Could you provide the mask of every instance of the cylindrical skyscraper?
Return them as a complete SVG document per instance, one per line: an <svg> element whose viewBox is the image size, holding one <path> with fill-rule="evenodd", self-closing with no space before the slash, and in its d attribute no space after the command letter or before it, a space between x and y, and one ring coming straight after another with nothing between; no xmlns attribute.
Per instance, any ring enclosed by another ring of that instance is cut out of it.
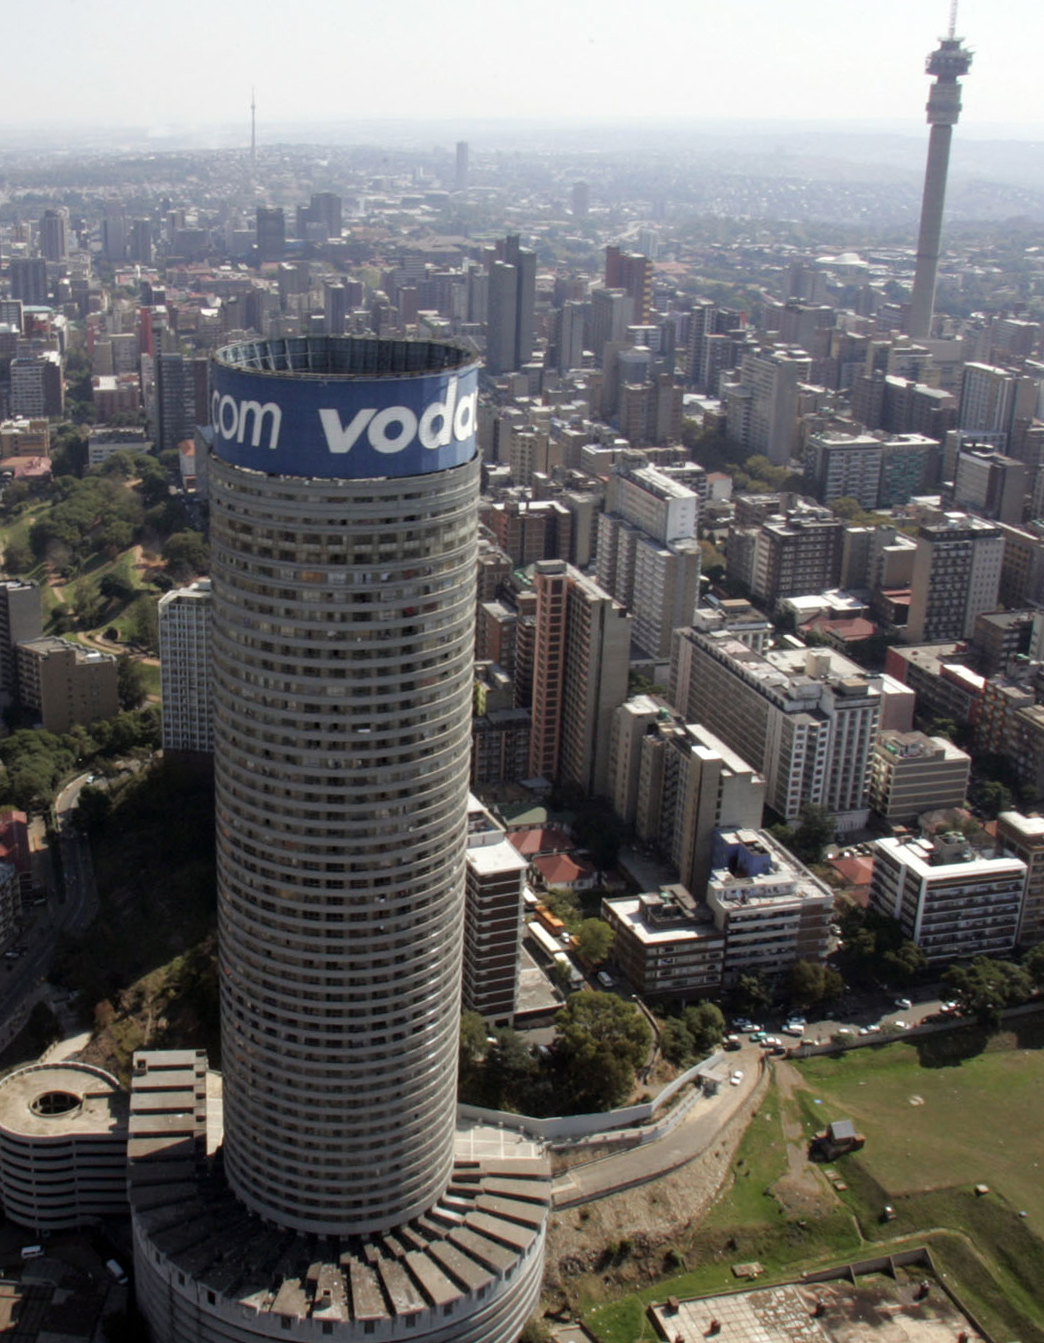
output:
<svg viewBox="0 0 1044 1343"><path fill-rule="evenodd" d="M455 1168L456 1092L470 749L479 469L476 447L477 366L469 351L440 343L315 337L239 343L214 356L210 471L213 677L224 1127L220 1181L200 1191L192 1225L211 1227L193 1242L189 1272L150 1238L177 1210L157 1199L147 1162L156 1152L131 1146L132 1196L142 1266L138 1292L158 1340L251 1339L315 1319L338 1335L510 1343L539 1293L546 1194L540 1169L497 1185L498 1172ZM175 1088L162 1084L163 1055L137 1056L132 1131L143 1135ZM240 1223L250 1250L247 1276L230 1272L218 1227ZM515 1210L490 1240L497 1193ZM261 1306L251 1284L266 1275L277 1287Z"/></svg>
<svg viewBox="0 0 1044 1343"><path fill-rule="evenodd" d="M973 57L954 34L955 5L948 35L940 40L939 48L927 58L926 71L935 77L926 107L928 123L931 127L922 203L914 282L907 328L908 335L921 339L929 337L933 311L952 129L958 120L961 109L959 77L967 73Z"/></svg>

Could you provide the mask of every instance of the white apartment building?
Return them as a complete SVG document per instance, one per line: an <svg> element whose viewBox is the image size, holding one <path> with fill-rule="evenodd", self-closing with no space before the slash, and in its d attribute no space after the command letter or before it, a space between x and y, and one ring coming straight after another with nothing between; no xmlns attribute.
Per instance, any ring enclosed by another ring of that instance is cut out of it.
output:
<svg viewBox="0 0 1044 1343"><path fill-rule="evenodd" d="M904 636L906 642L915 644L967 639L973 636L977 615L996 609L1004 554L1004 540L996 524L959 512L943 514L940 521L923 524L919 530L914 566L909 617Z"/></svg>
<svg viewBox="0 0 1044 1343"><path fill-rule="evenodd" d="M878 730L882 700L882 678L865 673L842 656L827 649L776 650L759 655L724 629L708 634L692 629L675 632L671 672L671 697L687 721L710 724L723 741L766 777L766 802L789 821L797 820L804 804L825 805L835 816L839 830L860 828L868 818L867 789L870 753Z"/></svg>
<svg viewBox="0 0 1044 1343"><path fill-rule="evenodd" d="M821 961L828 952L834 893L810 873L764 830L738 829L718 834L706 899L716 927L725 937L723 981L728 986L742 974L758 972L777 977L797 960Z"/></svg>
<svg viewBox="0 0 1044 1343"><path fill-rule="evenodd" d="M644 454L628 451L610 478L605 511L598 519L596 570L599 584L634 615L633 640L645 655L665 662L669 656L672 629L691 623L699 597L701 554L696 535L698 515L697 492L649 464Z"/></svg>
<svg viewBox="0 0 1044 1343"><path fill-rule="evenodd" d="M887 838L874 843L875 860L870 892L870 906L899 922L904 934L919 945L929 961L946 962L981 954L1006 956L1016 943L1027 873L1026 863L1015 857L986 858L970 848L962 835L956 833L931 840Z"/></svg>
<svg viewBox="0 0 1044 1343"><path fill-rule="evenodd" d="M185 588L171 590L159 600L158 609L161 672L162 730L164 751L213 752L213 715L210 662L211 632L211 584L209 579L202 579Z"/></svg>

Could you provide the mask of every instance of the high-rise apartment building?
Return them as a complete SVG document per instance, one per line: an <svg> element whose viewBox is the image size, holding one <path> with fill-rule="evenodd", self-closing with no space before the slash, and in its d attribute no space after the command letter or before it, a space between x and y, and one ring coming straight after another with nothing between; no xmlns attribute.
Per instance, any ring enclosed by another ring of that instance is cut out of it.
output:
<svg viewBox="0 0 1044 1343"><path fill-rule="evenodd" d="M965 802L971 763L970 757L945 738L928 736L921 732L886 730L880 733L872 754L869 791L871 806L892 825L912 824L923 812L962 807Z"/></svg>
<svg viewBox="0 0 1044 1343"><path fill-rule="evenodd" d="M997 839L999 852L1018 858L1027 866L1027 876L1017 938L1017 944L1028 949L1044 941L1044 818L1039 815L1024 815L1016 811L1001 812L997 819Z"/></svg>
<svg viewBox="0 0 1044 1343"><path fill-rule="evenodd" d="M753 600L767 610L773 610L781 598L825 591L838 586L842 562L844 523L828 509L803 506L780 516L769 516L758 528L735 528L729 533L728 566L729 579L747 588Z"/></svg>
<svg viewBox="0 0 1044 1343"><path fill-rule="evenodd" d="M560 559L538 562L533 569L536 607L532 661L532 724L530 754L530 775L579 784L590 796L607 792L611 718L615 709L626 700L631 632L630 616L608 592Z"/></svg>
<svg viewBox="0 0 1044 1343"><path fill-rule="evenodd" d="M881 681L827 649L778 650L761 655L734 638L727 628L707 634L694 629L676 631L671 670L671 699L687 722L707 724L738 755L765 776L767 804L789 820L798 818L804 804L823 805L835 815L839 829L857 828L866 823L870 753L878 730L881 708Z"/></svg>
<svg viewBox="0 0 1044 1343"><path fill-rule="evenodd" d="M211 609L211 584L209 580L200 580L185 588L174 589L164 594L158 604L158 624L161 673L162 740L166 752L212 753L213 749L213 714L210 648Z"/></svg>
<svg viewBox="0 0 1044 1343"><path fill-rule="evenodd" d="M597 573L598 583L632 613L634 642L648 657L665 660L670 656L672 629L691 623L699 597L701 551L696 537L698 508L696 492L650 464L644 453L627 451L609 479L605 511L598 518Z"/></svg>
<svg viewBox="0 0 1044 1343"><path fill-rule="evenodd" d="M16 645L38 639L43 634L41 593L36 584L18 579L0 581L0 703L9 704L18 700L18 687Z"/></svg>
<svg viewBox="0 0 1044 1343"><path fill-rule="evenodd" d="M40 354L17 356L10 361L10 405L12 416L28 418L43 418L62 415L64 410L64 385L61 358L57 351L46 351Z"/></svg>
<svg viewBox="0 0 1044 1343"><path fill-rule="evenodd" d="M524 887L528 861L509 841L504 830L473 797L469 806L462 1006L480 1014L490 1026L511 1026L518 1003L520 948L523 929Z"/></svg>
<svg viewBox="0 0 1044 1343"><path fill-rule="evenodd" d="M729 390L727 414L729 434L752 453L766 455L774 465L786 465L796 446L798 396L798 384L808 382L811 371L811 359L802 349L778 348L761 351L753 350L743 356L737 387Z"/></svg>
<svg viewBox="0 0 1044 1343"><path fill-rule="evenodd" d="M638 253L625 252L620 247L610 245L605 248L605 288L623 290L633 301L633 321L637 323L647 323L650 317L652 293L652 262L648 257Z"/></svg>
<svg viewBox="0 0 1044 1343"><path fill-rule="evenodd" d="M190 1059L141 1054L136 1061L131 1176L138 1298L157 1343L222 1343L299 1335L463 1343L512 1343L536 1302L541 1282L547 1186L541 1159L504 1165L493 1158L456 1163L456 1080L465 902L479 464L475 439L477 368L469 352L443 344L318 337L234 344L214 356L213 453L210 463L213 665L223 1083L223 1159L214 1174L197 1173L200 1105L190 1100L198 1073Z"/></svg>
<svg viewBox="0 0 1044 1343"><path fill-rule="evenodd" d="M1036 382L1007 369L976 362L969 362L964 365L957 423L965 438L973 444L987 444L1003 452L1008 451L1016 419L1033 417L1037 406L1038 390Z"/></svg>
<svg viewBox="0 0 1044 1343"><path fill-rule="evenodd" d="M905 642L915 644L972 638L977 615L996 608L1005 542L995 524L961 513L947 513L938 521L922 525L918 534L912 585L909 618L904 635Z"/></svg>
<svg viewBox="0 0 1044 1343"><path fill-rule="evenodd" d="M1024 463L1001 453L961 447L958 451L953 496L956 506L972 508L979 514L992 520L1019 525L1022 521L1027 498L1027 469Z"/></svg>

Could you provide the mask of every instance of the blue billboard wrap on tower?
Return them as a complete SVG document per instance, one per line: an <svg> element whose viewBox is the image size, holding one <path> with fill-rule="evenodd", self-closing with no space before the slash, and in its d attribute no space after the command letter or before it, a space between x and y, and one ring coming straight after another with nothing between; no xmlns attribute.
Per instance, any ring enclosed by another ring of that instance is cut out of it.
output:
<svg viewBox="0 0 1044 1343"><path fill-rule="evenodd" d="M274 474L345 479L413 476L460 466L476 453L478 365L470 351L428 342L386 342L349 338L311 338L292 341L256 341L219 350L213 359L210 408L215 454L231 464ZM374 364L382 370L373 377Z"/></svg>

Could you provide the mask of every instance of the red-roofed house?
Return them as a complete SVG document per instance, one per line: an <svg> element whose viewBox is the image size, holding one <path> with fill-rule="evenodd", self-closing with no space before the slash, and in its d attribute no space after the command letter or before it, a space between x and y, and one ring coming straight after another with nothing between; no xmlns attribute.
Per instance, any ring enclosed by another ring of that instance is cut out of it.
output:
<svg viewBox="0 0 1044 1343"><path fill-rule="evenodd" d="M508 834L507 838L520 854L528 858L532 858L538 855L558 854L569 852L575 847L574 842L564 830L553 826L546 826L514 831Z"/></svg>
<svg viewBox="0 0 1044 1343"><path fill-rule="evenodd" d="M570 890L582 890L593 889L597 884L597 872L593 867L582 860L578 860L565 853L551 856L536 857L530 865L545 888L555 887Z"/></svg>

